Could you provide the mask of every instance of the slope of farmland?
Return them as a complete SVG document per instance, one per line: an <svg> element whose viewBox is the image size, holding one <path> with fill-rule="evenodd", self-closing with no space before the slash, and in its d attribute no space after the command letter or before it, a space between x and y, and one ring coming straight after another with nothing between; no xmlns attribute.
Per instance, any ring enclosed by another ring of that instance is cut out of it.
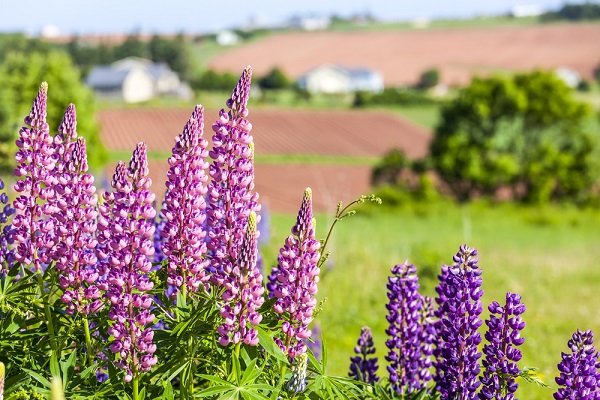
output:
<svg viewBox="0 0 600 400"><path fill-rule="evenodd" d="M376 111L339 111L329 112L298 110L252 110L249 119L253 125L252 131L258 155L309 155L363 157L379 157L392 148L401 148L411 158L423 157L426 153L431 135L428 131L388 112ZM370 165L290 164L284 161L273 164L256 164L256 189L272 210L278 212L294 212L299 205L304 187L312 186L315 196L315 208L319 211L330 210L340 200L347 202L370 190ZM190 114L190 110L172 109L110 109L98 112L102 140L109 151L129 155L139 141L147 142L149 152L165 155L164 160L154 159L150 165L153 189L160 198L164 193L164 183L168 166L166 158L170 152L176 136L180 133ZM210 141L212 135L210 125L217 115L215 111L206 111L204 136ZM107 168L107 176L112 175L111 167Z"/></svg>
<svg viewBox="0 0 600 400"><path fill-rule="evenodd" d="M562 24L521 27L505 27L491 28L350 32L282 33L218 55L208 64L211 68L222 71L226 70L238 73L247 63L253 66L256 75L263 75L276 65L295 79L312 68L324 63L331 63L356 67L370 67L378 70L383 74L386 85L414 84L422 72L431 67L439 68L443 83L464 85L475 74L486 74L501 70L516 71L537 68L551 69L564 66L575 69L586 79L592 78L593 71L600 63L600 24Z"/></svg>

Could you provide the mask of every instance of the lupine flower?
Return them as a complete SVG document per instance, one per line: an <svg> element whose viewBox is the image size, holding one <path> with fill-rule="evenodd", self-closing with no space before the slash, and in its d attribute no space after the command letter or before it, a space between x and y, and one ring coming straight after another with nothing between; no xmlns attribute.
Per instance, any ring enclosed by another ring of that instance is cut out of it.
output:
<svg viewBox="0 0 600 400"><path fill-rule="evenodd" d="M483 348L485 358L482 363L485 369L480 379L482 387L478 397L483 400L493 399L498 400L514 400L518 384L514 381L520 372L517 362L523 357L518 347L526 340L520 337L520 331L526 326L520 315L525 312L526 306L520 302L521 296L508 292L506 296L505 306L501 306L498 302L493 301L488 308L490 312L490 319L485 321L488 328L485 337L488 342Z"/></svg>
<svg viewBox="0 0 600 400"><path fill-rule="evenodd" d="M298 214L296 224L292 227L291 234L286 240L285 245L279 250L276 285L273 293L277 300L274 304L273 308L283 321L282 328L283 337L274 339L286 355L291 359L306 352L305 339L311 336L311 332L308 328L313 318L313 313L317 303L316 298L320 270L318 266L320 244L315 238L315 223L312 212L312 190L308 187L305 191L301 207Z"/></svg>
<svg viewBox="0 0 600 400"><path fill-rule="evenodd" d="M386 307L389 313L386 318L390 326L386 331L389 337L385 344L389 350L386 360L390 363L388 370L392 387L399 394L410 393L420 390L426 383L421 380L420 369L422 356L421 349L421 341L420 310L422 306L422 300L418 291L419 285L415 265L405 263L397 265L392 268L392 276L388 278L387 293L389 301Z"/></svg>
<svg viewBox="0 0 600 400"><path fill-rule="evenodd" d="M4 181L0 177L0 188L3 192L0 193L0 274L5 274L13 265L15 260L14 251L11 246L14 241L12 237L12 226L9 222L9 218L14 214L15 210L8 202L9 202L7 194L3 191L5 187ZM4 268L4 263L6 263L7 269Z"/></svg>
<svg viewBox="0 0 600 400"><path fill-rule="evenodd" d="M155 196L149 189L151 181L148 177L148 169L145 143L139 143L134 151L128 169L124 162L119 162L111 184L114 190L103 194L104 202L100 207L100 216L98 224L98 243L97 254L100 261L102 271L106 271L108 275L99 286L106 291L105 296L110 302L109 319L114 321L108 332L115 338L109 348L117 357L116 365L126 371L125 379L128 383L141 372L149 371L158 360L154 355L157 346L152 343L154 332L150 327L155 317L150 311L152 299L147 293L154 286L147 276L152 266L150 259L154 253L153 241L155 210L152 206Z"/></svg>
<svg viewBox="0 0 600 400"><path fill-rule="evenodd" d="M262 315L258 313L258 309L264 303L262 280L262 276L256 268L257 251L256 215L253 211L249 215L247 228L239 250L238 260L232 271L231 277L225 285L225 291L221 297L226 301L226 305L221 308L220 314L226 321L217 329L220 335L219 342L223 347L232 342L236 344L241 342L254 346L258 344L258 332L254 328L262 319Z"/></svg>
<svg viewBox="0 0 600 400"><path fill-rule="evenodd" d="M259 212L258 193L252 193L254 186L253 138L250 134L253 125L246 119L248 114L247 103L250 87L252 68L247 66L227 103L229 111L221 110L219 120L211 127L215 133L213 137L213 147L209 154L213 161L209 168L209 174L213 180L209 183L207 212L209 229L209 240L208 247L210 251L211 265L210 270L215 281L222 286L226 284L235 266L239 251L239 244L244 235L250 211ZM257 215L257 223L261 220Z"/></svg>
<svg viewBox="0 0 600 400"><path fill-rule="evenodd" d="M560 375L555 380L559 387L556 393L554 393L554 398L558 400L576 399L581 400L585 400L600 399L600 376L598 369L600 366L599 355L593 342L593 333L591 330L583 331L577 330L568 342L568 346L571 350L571 354L562 353L562 360L558 365Z"/></svg>
<svg viewBox="0 0 600 400"><path fill-rule="evenodd" d="M440 357L435 364L437 372L437 388L441 395L442 400L456 399L465 400L475 399L477 389L481 383L477 380L480 370L479 359L482 353L478 351L478 346L482 340L481 335L477 330L483 324L480 318L482 307L480 299L483 294L482 286L481 271L478 266L477 251L463 244L454 258L454 264L446 268L446 272L439 277L443 280L437 288L441 298L440 305L441 309L440 318Z"/></svg>
<svg viewBox="0 0 600 400"><path fill-rule="evenodd" d="M295 393L299 393L303 392L306 388L306 375L308 363L308 355L305 353L301 353L292 363L292 375L286 383L285 387L287 391Z"/></svg>
<svg viewBox="0 0 600 400"><path fill-rule="evenodd" d="M203 106L197 105L181 134L176 138L169 164L166 184L167 188L162 213L167 221L161 234L165 239L163 244L162 251L167 258L168 284L185 293L197 291L201 284L209 279L205 270L209 261L205 259L207 249L205 241L206 232L203 228L206 216L205 211L206 205L204 196L207 191L206 183L209 177L204 173L209 164L205 160L208 155L207 146L207 141L202 137L204 124Z"/></svg>
<svg viewBox="0 0 600 400"><path fill-rule="evenodd" d="M15 253L16 260L27 265L33 264L36 270L40 269L43 263L50 261L46 250L55 244L47 235L53 228L53 220L45 217L53 215L55 211L50 201L54 198L54 187L56 179L52 171L55 166L57 157L54 153L53 140L49 133L49 127L46 121L47 83L43 82L35 99L30 113L24 120L27 127L21 128L16 144L19 149L15 156L17 166L14 172L16 176L24 178L15 183L14 188L16 192L20 194L13 203L17 213L13 220L13 239L18 243Z"/></svg>
<svg viewBox="0 0 600 400"><path fill-rule="evenodd" d="M369 357L377 352L376 351L373 341L372 333L370 327L363 327L357 344L354 349L354 351L357 356L351 358L351 362L349 376L356 380L370 384L374 384L380 380L376 375L378 368L377 362L379 360L375 357Z"/></svg>
<svg viewBox="0 0 600 400"><path fill-rule="evenodd" d="M97 259L93 251L97 243L95 238L97 213L96 209L97 201L95 194L94 177L86 172L88 168L85 141L81 136L74 144L70 141L77 136L75 107L71 104L68 108L59 129L59 133L54 140L56 153L59 157L54 173L58 181L55 187L55 197L53 204L58 210L54 216L54 233L57 244L53 247L51 256L56 262L56 267L60 274L59 281L64 293L60 299L67 305L67 313L72 314L76 313L86 314L99 311L102 307L101 294L95 283L98 278L96 267Z"/></svg>
<svg viewBox="0 0 600 400"><path fill-rule="evenodd" d="M421 357L418 369L419 369L419 379L425 386L432 378L430 370L433 364L433 356L434 348L437 338L437 329L436 331L437 321L435 318L434 302L433 298L426 296L421 296L421 303L422 305L419 311L420 341Z"/></svg>
<svg viewBox="0 0 600 400"><path fill-rule="evenodd" d="M166 258L162 251L162 249L166 241L162 234L166 226L166 218L162 211L166 206L164 202L163 202L161 207L161 211L157 213L157 217L154 220L155 232L153 238L153 242L155 251L153 261L153 263L162 263ZM157 204L155 200L153 207L158 210ZM159 270L160 266L154 268Z"/></svg>

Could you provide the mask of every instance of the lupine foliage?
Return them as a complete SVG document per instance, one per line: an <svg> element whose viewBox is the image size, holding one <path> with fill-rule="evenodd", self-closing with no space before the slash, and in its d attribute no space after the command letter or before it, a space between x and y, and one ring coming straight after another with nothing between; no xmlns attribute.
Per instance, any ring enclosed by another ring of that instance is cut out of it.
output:
<svg viewBox="0 0 600 400"><path fill-rule="evenodd" d="M420 295L416 267L407 263L395 266L388 281L387 375L379 375L371 329L364 327L351 359L350 378L328 376L326 347L322 344L318 360L307 344L313 334L311 324L319 308L316 297L321 270L329 254L325 249L335 223L357 212L351 208L366 201L381 202L373 196L363 196L345 207L340 202L332 225L324 240L317 240L310 187L304 192L296 222L280 251L278 261L265 285L258 261L260 206L254 187L254 149L247 107L252 71L248 66L213 127L211 152L204 136L204 109L198 105L175 142L169 164L164 203L159 213L149 174L146 144L138 143L128 163L119 161L108 189L97 195L93 177L87 173L86 142L78 133L75 106L70 104L56 134L52 135L46 119L47 84L43 83L17 140L14 192L0 193L0 377L0 397L11 399L65 398L148 399L200 398L261 399L379 398L428 399L515 399L517 376L532 381L532 370L520 367L524 307L518 294L507 293L505 306L492 302L481 363L482 270L478 265L477 251L463 244L449 266L442 266L436 300ZM563 354L555 399L599 399L598 356L591 331L577 331L569 342L571 354Z"/></svg>

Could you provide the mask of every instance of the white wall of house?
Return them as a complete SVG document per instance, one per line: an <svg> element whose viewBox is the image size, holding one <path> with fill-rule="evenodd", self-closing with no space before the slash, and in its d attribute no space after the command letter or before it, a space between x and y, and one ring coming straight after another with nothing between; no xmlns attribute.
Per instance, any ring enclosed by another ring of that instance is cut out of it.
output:
<svg viewBox="0 0 600 400"><path fill-rule="evenodd" d="M154 82L151 76L143 69L133 68L124 80L122 88L123 101L130 103L140 102L149 100L154 97Z"/></svg>
<svg viewBox="0 0 600 400"><path fill-rule="evenodd" d="M307 74L306 77L305 89L314 93L345 93L350 91L348 76L333 68L325 66L316 69Z"/></svg>
<svg viewBox="0 0 600 400"><path fill-rule="evenodd" d="M171 72L161 74L156 81L156 93L158 94L173 93L177 92L181 84L181 82L178 76L175 72L169 71Z"/></svg>

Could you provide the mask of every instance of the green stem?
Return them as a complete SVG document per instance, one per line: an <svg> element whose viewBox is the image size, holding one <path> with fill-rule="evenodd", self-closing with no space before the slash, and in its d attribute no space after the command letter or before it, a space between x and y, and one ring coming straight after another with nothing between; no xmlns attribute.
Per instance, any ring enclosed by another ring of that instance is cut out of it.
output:
<svg viewBox="0 0 600 400"><path fill-rule="evenodd" d="M284 364L281 369L281 376L280 381L278 387L283 388L283 387L285 380L285 375L287 371L287 364Z"/></svg>
<svg viewBox="0 0 600 400"><path fill-rule="evenodd" d="M45 294L43 278L43 273L40 268L37 271L38 285L40 293L40 297L44 303L44 309L50 340L52 350L56 356L57 360L61 359L60 358L60 353L56 345L56 340L54 327L51 313L48 301L46 301L50 299L45 299Z"/></svg>
<svg viewBox="0 0 600 400"><path fill-rule="evenodd" d="M134 376L132 383L133 383L133 391L132 396L133 400L139 400L139 378L136 373Z"/></svg>
<svg viewBox="0 0 600 400"><path fill-rule="evenodd" d="M91 366L93 362L93 358L91 341L91 337L89 328L89 324L87 318L83 318L83 321L85 333L86 346L88 357L88 366Z"/></svg>

